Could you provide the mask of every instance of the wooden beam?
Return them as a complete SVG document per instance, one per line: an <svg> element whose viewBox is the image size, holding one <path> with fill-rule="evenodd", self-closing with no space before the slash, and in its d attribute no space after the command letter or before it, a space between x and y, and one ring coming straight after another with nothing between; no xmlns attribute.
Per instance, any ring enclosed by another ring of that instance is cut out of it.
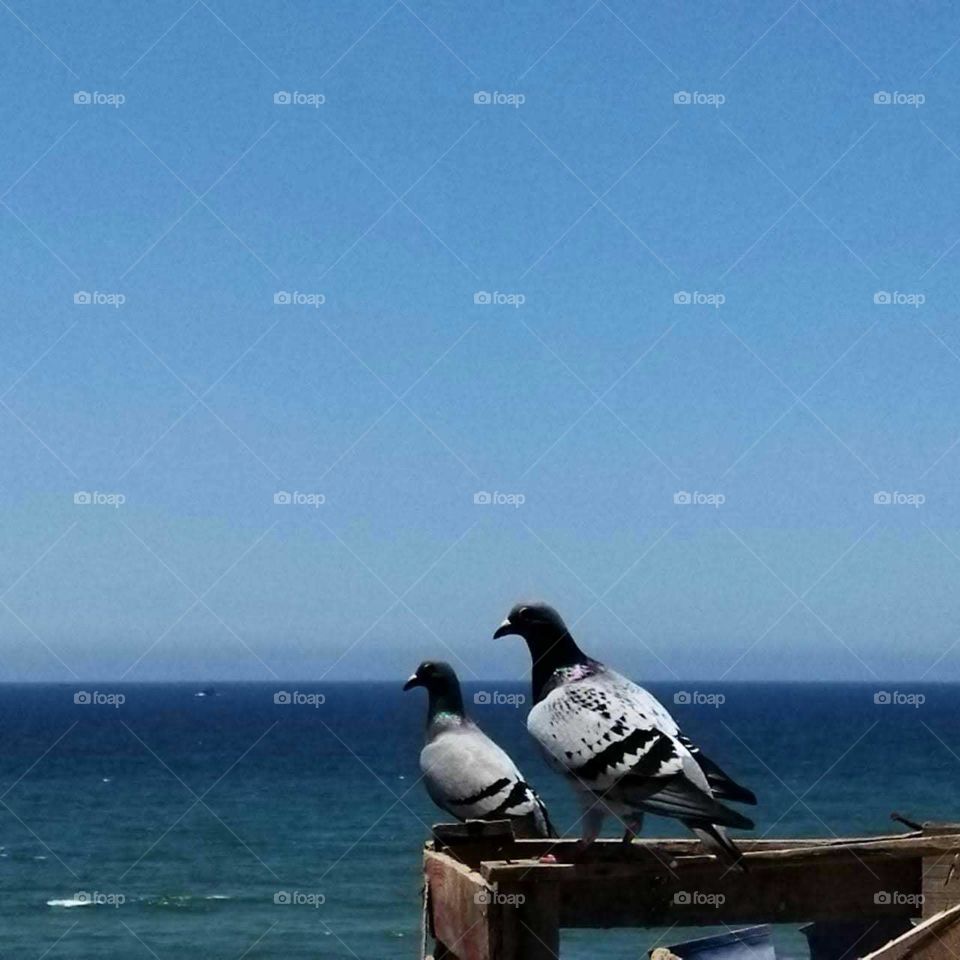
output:
<svg viewBox="0 0 960 960"><path fill-rule="evenodd" d="M503 931L502 951L497 957L503 960L559 960L560 904L559 888L554 885L497 885L497 895L503 904L501 915L501 927ZM515 906L511 906L510 899L514 898Z"/></svg>
<svg viewBox="0 0 960 960"><path fill-rule="evenodd" d="M866 849L861 845L841 844L784 850L756 851L748 855L749 873L734 873L711 857L667 858L655 856L652 850L634 851L628 861L548 864L532 861L482 863L480 871L489 884L560 887L560 925L570 927L705 925L724 923L801 922L823 920L920 916L921 859L914 850L888 854L884 846Z"/></svg>
<svg viewBox="0 0 960 960"><path fill-rule="evenodd" d="M943 960L960 955L960 905L940 913L926 920L913 929L876 951L866 956L862 960Z"/></svg>
<svg viewBox="0 0 960 960"><path fill-rule="evenodd" d="M565 927L651 926L774 923L798 923L823 920L911 917L919 915L920 860L871 861L866 869L860 861L849 859L829 861L803 861L753 865L748 875L727 874L714 863L684 869L652 871L627 881L624 877L571 879L564 876L559 883L561 899L560 922Z"/></svg>
<svg viewBox="0 0 960 960"><path fill-rule="evenodd" d="M748 840L736 837L737 845L744 854L760 857L796 856L806 859L808 855L830 857L839 850L849 850L856 854L882 853L891 856L935 856L948 852L960 851L960 828L950 833L938 834L914 833L880 837L817 839L780 839ZM621 862L653 856L662 859L706 856L699 840L673 839L642 839L625 846L620 840L597 840L579 861L613 861ZM539 840L516 840L510 847L514 859L536 859L548 853L562 861L571 859L578 840Z"/></svg>
<svg viewBox="0 0 960 960"><path fill-rule="evenodd" d="M500 932L493 928L497 916L488 917L492 888L476 873L446 854L427 850L424 857L424 867L429 893L432 932L441 946L436 952L437 957L452 957L458 960L500 960L495 946Z"/></svg>

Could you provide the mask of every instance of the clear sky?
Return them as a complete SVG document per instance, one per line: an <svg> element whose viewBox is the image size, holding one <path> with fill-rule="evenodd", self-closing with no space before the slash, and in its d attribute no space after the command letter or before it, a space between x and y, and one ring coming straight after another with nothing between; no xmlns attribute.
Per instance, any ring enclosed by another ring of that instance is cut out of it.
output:
<svg viewBox="0 0 960 960"><path fill-rule="evenodd" d="M644 3L288 2L11 0L0 5L0 131L0 444L0 680L404 678L423 657L448 657L466 678L526 676L528 656L517 638L493 642L490 635L516 598L539 595L557 605L589 652L641 678L960 680L960 335L956 319L960 248L960 12L951 3Z"/></svg>

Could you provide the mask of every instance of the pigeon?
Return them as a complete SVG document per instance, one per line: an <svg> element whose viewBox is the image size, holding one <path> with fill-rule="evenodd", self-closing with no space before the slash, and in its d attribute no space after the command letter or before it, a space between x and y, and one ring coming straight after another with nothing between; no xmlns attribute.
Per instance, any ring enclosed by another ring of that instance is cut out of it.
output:
<svg viewBox="0 0 960 960"><path fill-rule="evenodd" d="M511 820L516 837L553 838L557 836L543 802L525 780L509 756L480 730L465 714L459 681L451 666L445 662L424 661L403 686L406 691L418 686L427 688L429 699L425 744L420 755L420 766L428 793L437 805L460 820Z"/></svg>
<svg viewBox="0 0 960 960"><path fill-rule="evenodd" d="M494 634L494 639L515 633L525 640L531 653L533 702L526 724L552 766L568 777L577 792L584 811L584 835L580 849L588 847L599 834L606 812L614 813L627 825L623 841L630 842L641 828L645 812L679 819L722 861L742 871L742 854L727 836L724 828L753 829L753 822L721 801L756 804L756 795L734 781L681 732L670 714L649 692L582 652L558 612L544 603L517 604Z"/></svg>

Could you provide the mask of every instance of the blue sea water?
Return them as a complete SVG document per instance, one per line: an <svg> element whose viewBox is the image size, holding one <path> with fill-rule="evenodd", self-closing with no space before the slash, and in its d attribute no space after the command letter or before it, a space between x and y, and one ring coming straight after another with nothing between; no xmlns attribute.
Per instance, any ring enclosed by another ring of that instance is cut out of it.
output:
<svg viewBox="0 0 960 960"><path fill-rule="evenodd" d="M399 684L221 684L213 697L196 697L192 685L85 685L92 701L122 693L124 703L75 703L76 685L0 685L0 895L4 956L84 959L96 957L327 958L387 960L419 956L420 849L431 824L442 819L416 780L425 709L422 690L403 694ZM760 797L757 834L812 836L891 832L890 812L896 809L919 819L956 819L960 790L960 687L941 685L686 684L651 684L692 738ZM511 753L547 802L561 831L579 817L567 785L545 767L524 727L527 704L511 703L529 691L519 684L467 685L467 699L476 720ZM621 930L564 934L564 957L599 959L644 956L661 931ZM804 956L796 930L777 931L782 957ZM671 822L650 818L647 835L683 835ZM679 942L690 933L676 928L664 942ZM77 906L78 893L101 902ZM282 688L293 702L274 703Z"/></svg>

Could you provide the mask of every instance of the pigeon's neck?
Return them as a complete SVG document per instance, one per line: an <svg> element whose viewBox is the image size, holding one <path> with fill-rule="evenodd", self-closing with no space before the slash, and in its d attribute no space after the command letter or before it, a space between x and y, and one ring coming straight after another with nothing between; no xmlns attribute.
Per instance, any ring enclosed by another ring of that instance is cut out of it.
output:
<svg viewBox="0 0 960 960"><path fill-rule="evenodd" d="M532 661L532 686L534 702L539 702L552 688L551 682L556 672L565 668L587 667L591 661L580 649L568 632L551 638L543 637L526 638Z"/></svg>
<svg viewBox="0 0 960 960"><path fill-rule="evenodd" d="M461 691L458 684L439 690L430 690L427 720L428 728L436 721L451 720L462 721L465 716Z"/></svg>

